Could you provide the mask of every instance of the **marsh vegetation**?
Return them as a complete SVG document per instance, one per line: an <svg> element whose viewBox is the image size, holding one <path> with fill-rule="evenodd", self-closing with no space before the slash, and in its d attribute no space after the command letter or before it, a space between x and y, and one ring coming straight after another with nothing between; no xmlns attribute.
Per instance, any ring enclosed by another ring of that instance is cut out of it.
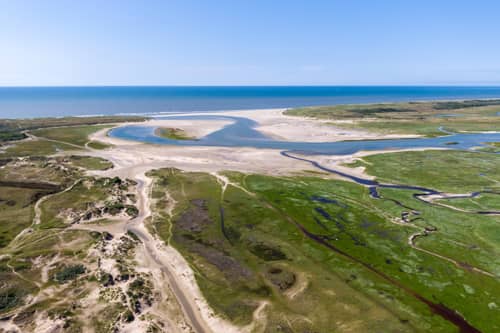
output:
<svg viewBox="0 0 500 333"><path fill-rule="evenodd" d="M500 100L467 100L465 101L433 102L419 102L401 103L345 105L297 108L288 110L284 114L295 116L303 116L332 121L335 125L351 129L359 128L387 134L411 134L427 136L441 136L447 134L438 128L451 132L484 131L497 131L500 125ZM450 111L453 113L443 113Z"/></svg>
<svg viewBox="0 0 500 333"><path fill-rule="evenodd" d="M366 156L342 165L374 179L358 183L324 169L309 172L255 174L231 171L207 172L184 171L173 168L159 168L133 180L113 174L113 163L101 157L114 150L104 143L91 142L88 136L110 125L71 123L78 126L22 130L29 138L6 145L0 161L0 309L3 324L13 325L23 331L35 331L42 324L69 332L109 332L138 328L150 332L189 326L175 294L166 285L162 266L147 252L148 246L163 252L162 242L177 249L189 264L205 299L216 314L236 325L260 332L309 332L350 331L417 332L500 331L498 296L500 292L499 233L500 155L482 151L410 151ZM336 120L354 120L357 126L383 126L391 130L433 135L437 125L456 130L477 130L496 126L496 102L467 101L316 108L289 112ZM138 222L160 239L145 245L145 231L137 227ZM439 117L444 108L462 116L458 117ZM147 207L151 195L151 216L146 216ZM126 227L135 224L137 233Z"/></svg>

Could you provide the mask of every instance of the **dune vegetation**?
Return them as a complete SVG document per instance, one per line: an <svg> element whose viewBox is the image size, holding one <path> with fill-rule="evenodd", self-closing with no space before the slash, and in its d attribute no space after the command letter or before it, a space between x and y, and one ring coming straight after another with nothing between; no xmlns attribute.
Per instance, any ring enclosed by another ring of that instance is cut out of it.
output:
<svg viewBox="0 0 500 333"><path fill-rule="evenodd" d="M331 121L337 126L353 129L363 129L388 134L407 134L429 136L439 136L446 135L445 131L454 132L465 132L496 131L500 126L500 100L468 100L464 101L426 102L343 105L296 108L287 110L286 115L309 117Z"/></svg>
<svg viewBox="0 0 500 333"><path fill-rule="evenodd" d="M74 124L72 119L68 126L23 130L24 139L3 144L0 162L0 316L0 324L33 333L44 327L58 327L67 332L114 332L119 330L158 332L174 327L189 327L194 321L187 310L206 311L191 300L205 299L217 318L235 327L253 332L469 332L499 332L500 256L498 225L500 218L500 156L487 151L430 150L384 153L344 159L343 170L371 180L361 184L319 168L299 171L318 156L291 153L280 158L294 154L303 158L295 173L270 170L265 174L211 168L210 161L195 156L178 160L194 163L203 171L182 170L147 159L115 154L118 150L128 151L130 146L113 146L89 139L92 134L109 128L112 124ZM464 121L480 113L494 124L496 103L471 102L419 103L326 108L320 118L338 120L338 109L348 124L384 123L390 116L398 131L423 117L420 134L435 135L430 129L444 121L436 112L448 110L462 114ZM188 291L188 272L193 273L199 293ZM487 125L483 120L467 123L472 129ZM175 129L173 138L182 140L183 134ZM230 151L226 147L217 159Z"/></svg>

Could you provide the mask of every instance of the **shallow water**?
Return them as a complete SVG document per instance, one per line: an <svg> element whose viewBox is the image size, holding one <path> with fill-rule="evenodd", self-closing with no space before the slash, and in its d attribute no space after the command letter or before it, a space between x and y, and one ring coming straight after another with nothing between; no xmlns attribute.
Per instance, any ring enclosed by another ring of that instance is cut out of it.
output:
<svg viewBox="0 0 500 333"><path fill-rule="evenodd" d="M228 119L235 122L198 140L177 140L159 137L154 134L155 127L147 126L133 125L115 128L110 132L110 136L117 138L136 141L159 144L186 146L210 146L233 147L248 147L298 151L310 154L323 154L342 155L351 154L361 151L392 149L428 148L468 149L481 145L485 142L495 142L500 141L500 133L478 133L454 134L441 137L404 139L343 141L337 142L296 142L273 140L253 128L258 124L248 118L227 116L205 116L183 116L169 117L169 119L198 119L202 120L219 119ZM448 145L451 141L454 145Z"/></svg>

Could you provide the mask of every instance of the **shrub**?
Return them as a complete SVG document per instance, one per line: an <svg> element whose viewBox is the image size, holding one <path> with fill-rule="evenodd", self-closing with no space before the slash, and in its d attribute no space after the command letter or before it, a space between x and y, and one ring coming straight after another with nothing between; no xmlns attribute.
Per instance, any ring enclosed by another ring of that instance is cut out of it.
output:
<svg viewBox="0 0 500 333"><path fill-rule="evenodd" d="M60 283L64 283L68 281L76 279L79 275L83 274L86 270L84 266L80 264L76 264L78 265L73 265L65 267L59 271L55 273L54 277L56 281Z"/></svg>

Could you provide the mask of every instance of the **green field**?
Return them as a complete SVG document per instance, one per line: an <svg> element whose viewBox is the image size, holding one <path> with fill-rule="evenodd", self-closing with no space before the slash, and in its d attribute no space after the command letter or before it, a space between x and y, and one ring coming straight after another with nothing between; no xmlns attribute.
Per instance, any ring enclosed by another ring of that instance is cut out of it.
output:
<svg viewBox="0 0 500 333"><path fill-rule="evenodd" d="M268 312L267 331L274 332L280 327L293 331L323 331L329 329L364 331L379 328L387 332L396 331L454 331L453 326L438 316L431 315L428 307L409 293L406 288L437 304L442 304L463 314L471 324L484 331L496 331L500 326L500 321L490 320L499 314L495 297L500 291L500 285L497 279L456 266L451 262L409 246L408 236L431 225L439 230L417 241L417 247L496 274L500 274L498 239L492 232L499 221L497 217L464 214L442 207L428 205L416 200L405 190L382 190L384 199L371 199L365 187L347 182L314 178L283 177L277 178L257 175L227 174L234 182L252 194L230 185L222 197L221 186L213 176L200 173L188 173L167 169L150 173L155 178L154 197L159 201L153 225L162 238L176 246L192 264L203 292L212 306L223 315L240 324L248 323L260 301L270 302L272 310ZM402 208L384 197L399 200L421 212L418 220L407 226L397 225L391 222L401 217ZM166 216L164 194L167 190L177 203L173 218ZM288 290L299 290L296 296L290 298ZM311 239L301 228L323 241ZM463 251L466 246L473 246L474 251ZM335 321L329 317L335 312ZM363 321L357 320L363 312Z"/></svg>
<svg viewBox="0 0 500 333"><path fill-rule="evenodd" d="M360 161L355 162L350 166L362 166L366 168L366 172L370 175L376 176L378 180L389 183L418 185L446 192L459 193L486 190L500 190L500 155L474 152L433 150L429 151L401 152L395 153L374 155L365 157Z"/></svg>
<svg viewBox="0 0 500 333"><path fill-rule="evenodd" d="M45 128L67 127L76 126L97 125L101 124L125 122L138 122L143 121L147 118L142 117L132 116L98 116L94 117L74 117L52 118L20 119L0 119L0 143L2 142L22 139L27 136L23 132L27 131Z"/></svg>
<svg viewBox="0 0 500 333"><path fill-rule="evenodd" d="M34 130L30 132L35 138L17 142L6 147L3 156L7 157L24 156L42 156L51 155L66 151L77 151L86 149L86 144L93 149L105 149L111 146L100 142L89 140L89 135L97 131L111 127L108 125L85 125L83 126L62 127L54 128L47 128Z"/></svg>
<svg viewBox="0 0 500 333"><path fill-rule="evenodd" d="M81 148L60 142L56 142L40 139L38 140L31 140L21 141L13 145L7 147L2 155L4 157L10 157L33 156L44 156L56 154L56 153L66 151L75 151Z"/></svg>
<svg viewBox="0 0 500 333"><path fill-rule="evenodd" d="M167 243L178 249L191 266L203 295L217 314L237 325L254 324L253 332L459 332L458 326L470 325L482 332L500 332L500 234L498 230L500 215L480 215L477 211L500 210L500 155L482 151L431 150L390 153L367 156L345 166L364 168L364 172L382 183L413 185L453 194L482 193L472 198L437 199L427 202L414 195L419 191L396 188L378 188L379 198L374 198L367 187L332 177L322 171L285 175L260 175L226 171L219 174L183 171L171 168L148 171L147 176L152 178L151 201L152 216L145 220L146 227ZM33 137L7 145L0 161L0 281L0 315L10 319L24 331L31 331L40 315L63 322L66 332L113 332L139 318L152 318L154 310L148 313L151 304L176 304L171 293L166 300L158 300L158 289L153 291L154 276L144 270L144 252L136 253L141 238L125 228L139 215L138 182L117 177L95 176L113 167L111 162L101 158L83 155L87 149L110 149L105 143L89 142L89 135L110 125L89 123L76 126L29 129ZM310 115L311 110L320 110L319 117L327 119L352 119L363 124L379 124L384 131L394 125L394 131L435 135L437 126L446 121L453 130L496 125L493 113L499 106L497 102L468 101L327 107L288 111L300 115ZM176 139L193 139L175 129L166 134ZM151 322L147 332L162 331L165 327ZM442 118L441 113L460 113L460 117ZM96 232L74 229L84 224Z"/></svg>
<svg viewBox="0 0 500 333"><path fill-rule="evenodd" d="M72 178L78 176L79 171L71 168L70 164L59 159L35 158L31 158L23 161L16 160L12 160L4 165L0 170L0 248L7 246L12 239L20 232L32 224L34 216L34 204L42 197L59 191L70 183ZM64 172L57 167L63 163L70 168L68 172Z"/></svg>
<svg viewBox="0 0 500 333"><path fill-rule="evenodd" d="M154 195L161 199L161 193L167 189L177 202L173 222L160 214L154 220L154 225L164 239L173 242L193 265L198 282L209 302L217 311L238 324L248 324L254 311L262 301L271 302L267 320L266 331L289 330L295 331L314 330L323 331L337 325L354 330L365 331L371 328L384 328L388 331L410 331L413 324L401 324L399 316L412 318L412 313L385 308L386 299L372 299L373 295L356 290L358 283L362 284L373 277L339 258L304 238L299 231L284 218L279 210L270 209L267 203L236 188L229 186L222 199L220 184L210 175L199 173L182 173L175 170L161 170L152 173L156 180ZM221 207L224 211L224 226L221 225ZM354 316L363 314L363 321L354 320ZM392 289L381 281L377 281L386 290ZM331 312L336 314L336 325L330 317ZM254 185L261 182L256 177ZM174 223L170 229L168 223Z"/></svg>
<svg viewBox="0 0 500 333"><path fill-rule="evenodd" d="M493 153L500 153L500 142L488 142L484 144L487 146L476 149L479 151Z"/></svg>
<svg viewBox="0 0 500 333"><path fill-rule="evenodd" d="M76 117L54 118L24 119L0 119L0 144L8 145L4 149L3 156L43 156L55 154L59 152L85 149L87 144L89 148L101 150L111 147L110 145L95 141L90 141L88 137L91 134L99 130L112 127L112 124L122 122L137 122L146 120L142 117L130 117L124 116L116 117L113 116L109 117ZM37 137L33 140L22 140L28 138L27 133ZM15 140L21 140L23 141L10 142Z"/></svg>
<svg viewBox="0 0 500 333"><path fill-rule="evenodd" d="M500 125L500 118L498 114L500 107L498 100L481 100L477 101L447 102L418 102L402 103L343 105L298 108L288 110L284 113L288 115L310 117L320 119L332 120L332 125L355 129L362 129L387 134L410 134L428 136L440 136L446 134L438 129L441 128L453 132L476 131L497 131Z"/></svg>
<svg viewBox="0 0 500 333"><path fill-rule="evenodd" d="M475 211L496 211L500 212L500 188L498 193L481 193L478 197L472 198L446 199L437 200L437 202L468 211L472 212Z"/></svg>
<svg viewBox="0 0 500 333"><path fill-rule="evenodd" d="M85 126L65 127L55 128L39 129L31 132L33 135L51 140L60 141L66 143L75 145L83 147L89 142L88 136L93 133L103 129L110 128L110 126L106 125L93 125L91 126Z"/></svg>

